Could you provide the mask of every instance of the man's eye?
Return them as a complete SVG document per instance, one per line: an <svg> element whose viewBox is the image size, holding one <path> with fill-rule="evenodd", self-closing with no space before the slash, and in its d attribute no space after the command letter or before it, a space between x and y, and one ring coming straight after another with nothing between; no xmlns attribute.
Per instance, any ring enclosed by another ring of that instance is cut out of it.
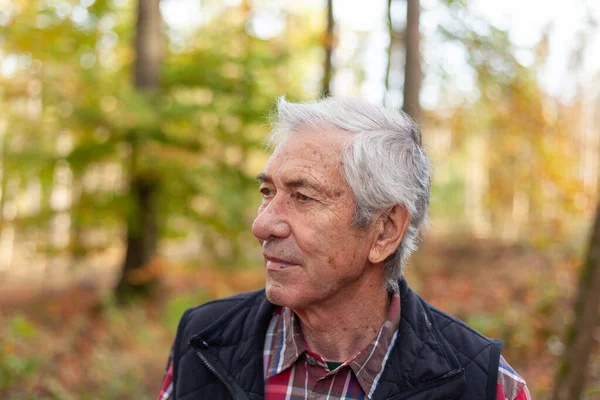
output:
<svg viewBox="0 0 600 400"><path fill-rule="evenodd" d="M302 202L305 202L311 200L311 198L301 193L297 192L295 194L296 199Z"/></svg>
<svg viewBox="0 0 600 400"><path fill-rule="evenodd" d="M263 196L270 196L272 193L271 189L267 188L262 188L261 187L260 192Z"/></svg>

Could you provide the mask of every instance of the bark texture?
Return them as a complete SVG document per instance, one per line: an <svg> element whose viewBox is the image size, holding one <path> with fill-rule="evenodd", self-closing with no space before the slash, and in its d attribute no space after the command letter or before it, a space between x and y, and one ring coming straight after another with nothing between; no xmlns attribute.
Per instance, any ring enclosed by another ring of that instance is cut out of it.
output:
<svg viewBox="0 0 600 400"><path fill-rule="evenodd" d="M387 61L385 79L385 87L386 93L390 89L389 85L389 81L392 64L392 57L394 46L394 33L391 14L392 0L387 0L387 23L389 39L389 44L387 50Z"/></svg>
<svg viewBox="0 0 600 400"><path fill-rule="evenodd" d="M565 351L558 369L553 396L553 400L579 400L584 389L585 382L588 375L590 358L594 351L595 340L594 335L598 325L598 310L600 303L600 202L597 207L595 220L586 257L580 273L579 282L574 308L574 320L567 330L565 341Z"/></svg>
<svg viewBox="0 0 600 400"><path fill-rule="evenodd" d="M116 290L118 298L125 300L132 295L149 293L157 283L157 274L152 268L152 261L155 256L158 244L158 228L156 200L158 189L158 182L150 176L144 176L140 173L137 161L140 150L140 144L144 142L142 137L133 137L130 172L130 191L132 198L132 204L127 220L126 256L122 266L120 279ZM160 85L160 70L162 59L162 44L161 17L159 5L159 0L139 0L136 26L134 74L133 79L137 90L150 96ZM137 135L144 135L140 131Z"/></svg>
<svg viewBox="0 0 600 400"><path fill-rule="evenodd" d="M159 4L159 0L139 0L136 27L135 50L136 55L134 67L134 79L135 87L140 90L152 90L158 88L160 81L159 77L162 58L162 45L161 18Z"/></svg>
<svg viewBox="0 0 600 400"><path fill-rule="evenodd" d="M323 76L321 93L323 97L327 97L331 95L331 84L333 72L332 60L333 54L333 48L335 36L334 34L335 24L333 13L333 0L327 0L327 25L324 42L324 48L325 52Z"/></svg>
<svg viewBox="0 0 600 400"><path fill-rule="evenodd" d="M407 0L407 19L405 37L405 50L406 54L405 65L404 94L404 98L402 110L411 116L414 120L418 122L420 117L421 111L419 97L422 77L420 57L420 35L419 31L420 9L420 5L419 0Z"/></svg>
<svg viewBox="0 0 600 400"><path fill-rule="evenodd" d="M157 283L157 277L151 263L155 255L158 243L158 231L156 199L157 185L152 179L134 178L130 189L133 199L134 206L128 218L126 252L125 259L123 264L121 277L118 287L118 293L121 298L126 298L132 295L149 293Z"/></svg>

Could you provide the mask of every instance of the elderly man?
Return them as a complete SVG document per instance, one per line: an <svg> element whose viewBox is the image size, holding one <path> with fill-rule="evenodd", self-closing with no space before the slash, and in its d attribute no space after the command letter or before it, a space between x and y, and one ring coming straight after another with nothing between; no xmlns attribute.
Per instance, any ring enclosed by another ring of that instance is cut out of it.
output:
<svg viewBox="0 0 600 400"><path fill-rule="evenodd" d="M406 115L359 100L331 98L312 103L294 104L281 99L278 104L278 118L270 138L274 152L259 178L262 201L251 230L262 246L266 277L265 289L213 301L187 311L181 319L159 399L415 399L530 400L525 383L501 357L501 343L485 337L458 320L434 308L410 290L402 276L403 265L416 248L419 231L426 220L430 194L430 167L420 144L420 130Z"/></svg>

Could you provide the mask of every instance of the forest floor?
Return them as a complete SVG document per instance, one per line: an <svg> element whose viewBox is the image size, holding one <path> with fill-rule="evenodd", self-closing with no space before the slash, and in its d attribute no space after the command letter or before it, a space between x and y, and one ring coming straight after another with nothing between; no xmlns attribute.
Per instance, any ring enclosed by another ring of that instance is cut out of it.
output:
<svg viewBox="0 0 600 400"><path fill-rule="evenodd" d="M131 399L154 398L157 394L168 352L179 318L185 309L210 299L262 287L264 277L261 266L245 270L160 264L164 272L162 286L152 298L127 306L119 306L110 295L110 286L115 277L116 269L107 268L95 277L88 276L68 284L30 287L15 281L0 286L0 399ZM570 303L576 283L579 257L571 253L536 249L525 246L506 246L496 242L469 239L459 243L433 239L427 241L407 267L407 278L412 287L429 302L467 322L487 335L501 339L505 342L504 356L527 381L536 400L548 398L558 357L563 349L561 339L565 327L571 316ZM588 399L600 398L600 357L597 350L589 371Z"/></svg>

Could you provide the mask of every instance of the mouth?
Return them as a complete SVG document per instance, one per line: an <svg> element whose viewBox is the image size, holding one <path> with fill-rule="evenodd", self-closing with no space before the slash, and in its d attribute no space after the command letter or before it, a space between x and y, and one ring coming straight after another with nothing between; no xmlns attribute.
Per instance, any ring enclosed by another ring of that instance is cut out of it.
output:
<svg viewBox="0 0 600 400"><path fill-rule="evenodd" d="M275 257L264 255L264 258L266 262L266 268L270 270L280 270L295 266L296 264L288 260L286 260Z"/></svg>

